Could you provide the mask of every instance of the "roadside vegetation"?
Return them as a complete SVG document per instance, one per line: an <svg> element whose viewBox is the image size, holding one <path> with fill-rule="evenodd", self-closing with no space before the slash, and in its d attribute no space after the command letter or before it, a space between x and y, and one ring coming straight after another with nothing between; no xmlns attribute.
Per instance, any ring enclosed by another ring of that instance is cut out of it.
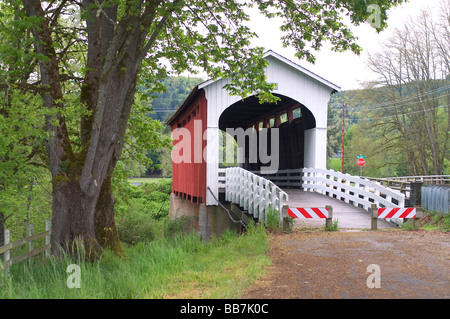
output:
<svg viewBox="0 0 450 319"><path fill-rule="evenodd" d="M450 232L450 214L443 214L438 212L432 211L424 212L424 216L421 220L419 225L421 229L429 231L437 231ZM408 221L408 222L404 224L403 228L406 229L412 228L412 221Z"/></svg>
<svg viewBox="0 0 450 319"><path fill-rule="evenodd" d="M239 298L242 290L249 286L251 282L263 274L266 266L270 264L270 260L266 253L269 247L264 227L251 225L246 233L241 235L229 231L208 241L202 241L197 233L183 231L183 220L168 220L169 201L165 197L170 190L171 180L158 179L153 182L131 187L132 193L126 211L118 215L117 224L125 250L125 257L120 257L106 249L100 259L92 263L85 263L82 255L78 260L70 259L37 258L11 266L9 277L5 271L0 271L0 298L31 298L35 299L60 298L229 298ZM72 263L80 266L81 288L68 288L67 281L70 274L66 268Z"/></svg>

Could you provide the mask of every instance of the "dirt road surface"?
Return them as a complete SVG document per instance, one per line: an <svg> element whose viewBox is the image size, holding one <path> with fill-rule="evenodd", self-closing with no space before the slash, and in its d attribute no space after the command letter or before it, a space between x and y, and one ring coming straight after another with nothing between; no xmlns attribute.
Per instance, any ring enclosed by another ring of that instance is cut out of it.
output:
<svg viewBox="0 0 450 319"><path fill-rule="evenodd" d="M450 299L450 234L437 232L417 231L408 231L397 229L385 229L376 231L346 230L335 232L328 232L321 230L295 230L291 233L270 233L270 249L269 254L273 261L267 270L267 274L246 291L242 298L263 299L386 299L407 299L411 298ZM376 277L379 274L379 288L368 288L376 284ZM377 265L379 273L373 267L368 265Z"/></svg>

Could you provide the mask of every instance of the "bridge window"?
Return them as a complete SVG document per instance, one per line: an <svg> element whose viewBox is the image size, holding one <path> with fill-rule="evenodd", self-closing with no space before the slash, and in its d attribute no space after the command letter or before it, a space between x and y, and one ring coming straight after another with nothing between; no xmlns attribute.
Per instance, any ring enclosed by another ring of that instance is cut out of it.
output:
<svg viewBox="0 0 450 319"><path fill-rule="evenodd" d="M283 113L285 114L280 115L280 124L287 122L288 118L287 113Z"/></svg>
<svg viewBox="0 0 450 319"><path fill-rule="evenodd" d="M264 123L263 122L259 122L258 125L258 130L262 130L263 129L263 125Z"/></svg>
<svg viewBox="0 0 450 319"><path fill-rule="evenodd" d="M270 120L269 118L269 127L271 128L275 126L275 118L271 118Z"/></svg>
<svg viewBox="0 0 450 319"><path fill-rule="evenodd" d="M294 110L293 111L293 117L294 119L299 118L302 116L301 109L302 108L298 108Z"/></svg>

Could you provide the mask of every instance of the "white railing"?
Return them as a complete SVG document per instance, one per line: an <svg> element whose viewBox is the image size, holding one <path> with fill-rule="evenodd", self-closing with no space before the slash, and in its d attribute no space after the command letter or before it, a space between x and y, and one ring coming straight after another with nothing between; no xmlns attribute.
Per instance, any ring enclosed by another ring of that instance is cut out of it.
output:
<svg viewBox="0 0 450 319"><path fill-rule="evenodd" d="M404 207L405 199L405 195L391 188L383 186L379 182L371 181L367 179L340 173L332 170L305 168L303 170L303 182L302 186L305 191L312 191L327 195L338 199L369 211L371 204L375 204L379 207Z"/></svg>
<svg viewBox="0 0 450 319"><path fill-rule="evenodd" d="M242 168L238 167L225 168L225 200L229 202L237 204L250 214L262 221L267 222L267 213L269 206L270 206L278 212L280 223L282 223L283 216L282 211L283 207L288 200L288 195L271 181L264 178Z"/></svg>
<svg viewBox="0 0 450 319"><path fill-rule="evenodd" d="M226 168L219 168L218 175L218 185L219 191L221 190L225 190L226 180Z"/></svg>
<svg viewBox="0 0 450 319"><path fill-rule="evenodd" d="M300 168L298 169L289 169L279 170L274 174L262 174L258 171L251 171L254 173L265 178L270 180L280 187L289 187L293 188L297 187L301 187L302 181L302 169Z"/></svg>

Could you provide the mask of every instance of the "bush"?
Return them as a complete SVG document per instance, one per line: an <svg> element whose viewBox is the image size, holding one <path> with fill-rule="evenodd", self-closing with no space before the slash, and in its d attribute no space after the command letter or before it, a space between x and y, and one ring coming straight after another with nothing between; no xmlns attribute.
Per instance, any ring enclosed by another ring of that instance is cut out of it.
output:
<svg viewBox="0 0 450 319"><path fill-rule="evenodd" d="M125 215L117 224L120 239L123 242L131 245L140 242L147 242L153 240L156 236L155 221L151 217L151 216L146 209L145 205L142 200L137 200L137 199L132 202Z"/></svg>
<svg viewBox="0 0 450 319"><path fill-rule="evenodd" d="M146 242L151 241L164 233L163 227L169 215L169 194L171 190L171 179L158 179L148 183L144 183L139 186L131 186L129 190L129 197L128 206L125 212L118 218L117 227L121 241L127 244L132 245L141 242ZM169 233L176 232L176 228L182 227L174 224L169 226Z"/></svg>
<svg viewBox="0 0 450 319"><path fill-rule="evenodd" d="M167 238L173 238L192 231L192 224L194 217L190 216L184 216L171 220L167 219L165 223L164 231L166 239Z"/></svg>

